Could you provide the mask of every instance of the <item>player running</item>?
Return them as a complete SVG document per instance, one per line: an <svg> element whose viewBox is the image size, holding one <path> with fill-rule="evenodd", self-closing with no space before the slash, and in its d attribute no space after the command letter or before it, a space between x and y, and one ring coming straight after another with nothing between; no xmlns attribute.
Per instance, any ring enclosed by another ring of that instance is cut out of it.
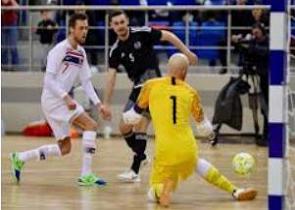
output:
<svg viewBox="0 0 295 210"><path fill-rule="evenodd" d="M81 45L85 42L88 30L88 20L86 15L82 14L73 14L69 20L69 35L65 40L57 44L48 54L46 71L44 79L44 84L41 99L42 109L47 120L53 131L57 144L44 145L38 148L22 152L11 153L12 172L14 177L18 183L21 178L21 173L25 163L31 160L45 160L50 156L63 156L69 154L71 150L71 140L69 135L70 123L83 129L83 137L82 141L83 153L81 175L78 180L78 184L87 186L104 185L105 181L92 173L91 166L93 156L96 150L96 132L98 125L71 96L67 94L73 86L76 80L79 79L86 94L91 100L103 117L107 118L110 113L105 108L96 94L90 79L91 74L87 60L85 51Z"/></svg>

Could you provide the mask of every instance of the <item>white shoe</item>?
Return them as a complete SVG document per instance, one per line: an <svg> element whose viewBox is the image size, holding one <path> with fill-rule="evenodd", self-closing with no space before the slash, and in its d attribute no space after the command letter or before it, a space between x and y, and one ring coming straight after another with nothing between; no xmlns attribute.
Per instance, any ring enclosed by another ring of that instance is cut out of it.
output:
<svg viewBox="0 0 295 210"><path fill-rule="evenodd" d="M238 189L233 192L233 196L235 200L242 201L247 201L255 199L256 195L257 195L257 191L255 189L251 188L247 188L245 189Z"/></svg>
<svg viewBox="0 0 295 210"><path fill-rule="evenodd" d="M149 155L146 153L146 159L142 161L141 165L144 166L149 165L147 164L151 163L151 159Z"/></svg>
<svg viewBox="0 0 295 210"><path fill-rule="evenodd" d="M156 193L155 189L152 187L151 186L147 194L147 198L148 202L158 203L159 201L159 197Z"/></svg>
<svg viewBox="0 0 295 210"><path fill-rule="evenodd" d="M118 175L118 179L125 182L140 182L141 180L138 174L136 174L133 170L130 170L126 171Z"/></svg>

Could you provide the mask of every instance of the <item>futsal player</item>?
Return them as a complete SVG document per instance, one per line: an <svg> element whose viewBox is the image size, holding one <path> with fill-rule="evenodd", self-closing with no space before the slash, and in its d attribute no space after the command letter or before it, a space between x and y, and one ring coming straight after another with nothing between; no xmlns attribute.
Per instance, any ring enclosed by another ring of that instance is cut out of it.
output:
<svg viewBox="0 0 295 210"><path fill-rule="evenodd" d="M109 66L107 79L104 96L104 103L109 109L111 102L111 98L116 80L116 74L120 65L123 65L129 78L134 83L127 102L123 111L130 109L136 101L143 83L149 79L162 76L159 69L159 62L157 58L155 50L153 49L154 45L160 41L167 41L172 44L187 56L191 64L194 64L198 61L196 55L189 50L173 33L163 30L158 30L148 27L128 27L129 21L127 15L122 11L114 11L110 16L110 21L111 27L117 36L117 40L112 47L109 54ZM129 182L136 182L140 181L139 173L141 162L147 159L145 152L147 137L146 133L150 120L149 114L146 110L144 113L144 118L136 125L128 125L121 120L119 125L121 134L123 135L127 145L131 148L134 153L133 160L130 170L118 175L118 179Z"/></svg>
<svg viewBox="0 0 295 210"><path fill-rule="evenodd" d="M73 86L76 80L79 80L86 94L97 108L97 111L101 113L103 117L107 118L110 114L102 104L95 92L90 79L91 75L84 48L81 46L85 41L88 30L88 20L86 15L82 14L73 14L69 20L69 35L65 40L57 44L48 54L46 71L44 79L44 84L41 99L41 106L47 121L52 129L56 140L55 144L44 145L35 149L22 152L16 152L11 154L11 160L13 176L18 183L21 178L21 173L25 163L32 160L41 160L44 165L46 160L51 156L61 157L71 152L71 140L69 135L70 127L70 123L83 129L82 146L83 159L82 164L81 175L78 179L78 185L93 186L104 185L105 181L94 174L91 169L92 158L96 151L96 132L98 125L84 110L81 105L76 102L68 93Z"/></svg>
<svg viewBox="0 0 295 210"><path fill-rule="evenodd" d="M150 200L158 202L165 207L170 206L171 194L177 187L179 182L188 178L195 171L203 178L210 183L231 194L237 200L251 200L256 197L257 191L251 188L245 189L238 188L219 172L214 166L204 159L199 158L199 149L189 122L191 113L197 124L197 129L200 134L204 136L209 136L213 134L212 124L205 117L198 93L188 84L184 81L186 77L189 61L187 57L183 54L177 53L170 57L168 64L168 76L161 78L149 80L144 84L137 101L133 108L123 114L123 120L129 124L135 124L141 120L141 115L142 111L149 107L155 132L155 151L154 158L150 180L151 187L148 194Z"/></svg>

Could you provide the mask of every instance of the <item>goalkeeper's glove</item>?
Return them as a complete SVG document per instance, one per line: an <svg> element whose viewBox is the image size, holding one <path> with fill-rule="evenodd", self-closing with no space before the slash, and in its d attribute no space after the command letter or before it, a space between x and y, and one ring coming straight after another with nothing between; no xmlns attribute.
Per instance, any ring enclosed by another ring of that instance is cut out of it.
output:
<svg viewBox="0 0 295 210"><path fill-rule="evenodd" d="M197 127L197 133L202 136L206 137L210 140L214 139L215 137L215 133L213 129L213 127L210 121L205 117L203 121L201 122L197 122L196 129Z"/></svg>

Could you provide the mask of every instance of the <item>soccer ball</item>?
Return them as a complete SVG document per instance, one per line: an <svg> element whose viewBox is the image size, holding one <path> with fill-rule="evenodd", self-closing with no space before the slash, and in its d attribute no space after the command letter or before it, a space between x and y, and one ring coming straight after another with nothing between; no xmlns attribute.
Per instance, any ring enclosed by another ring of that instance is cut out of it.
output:
<svg viewBox="0 0 295 210"><path fill-rule="evenodd" d="M255 167L255 160L253 156L248 153L242 152L235 155L232 160L232 165L235 172L240 175L249 175L254 171Z"/></svg>

